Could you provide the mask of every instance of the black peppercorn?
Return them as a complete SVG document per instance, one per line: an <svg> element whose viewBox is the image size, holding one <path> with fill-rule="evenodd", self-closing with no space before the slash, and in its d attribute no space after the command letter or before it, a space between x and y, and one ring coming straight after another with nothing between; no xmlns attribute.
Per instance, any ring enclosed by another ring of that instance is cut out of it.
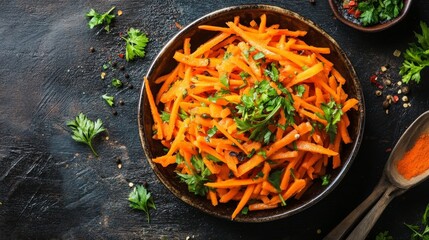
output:
<svg viewBox="0 0 429 240"><path fill-rule="evenodd" d="M91 53L95 52L95 48L94 47L90 47L89 50Z"/></svg>
<svg viewBox="0 0 429 240"><path fill-rule="evenodd" d="M388 100L383 101L383 104L382 105L384 109L385 109L389 108L390 104Z"/></svg>
<svg viewBox="0 0 429 240"><path fill-rule="evenodd" d="M128 73L126 73L124 74L125 78L129 78L130 77Z"/></svg>
<svg viewBox="0 0 429 240"><path fill-rule="evenodd" d="M401 92L404 94L408 94L409 92L409 87L406 85L405 85L401 87Z"/></svg>

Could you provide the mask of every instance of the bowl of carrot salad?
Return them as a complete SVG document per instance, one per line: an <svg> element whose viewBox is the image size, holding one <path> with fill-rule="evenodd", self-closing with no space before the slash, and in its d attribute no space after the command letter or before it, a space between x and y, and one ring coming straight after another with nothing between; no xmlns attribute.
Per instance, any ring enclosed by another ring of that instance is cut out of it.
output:
<svg viewBox="0 0 429 240"><path fill-rule="evenodd" d="M161 182L176 196L188 204L214 216L241 222L267 222L293 215L317 203L337 186L349 168L358 151L362 139L364 120L364 100L359 81L351 63L334 39L312 22L289 10L267 5L243 5L218 10L198 19L181 30L167 43L153 62L144 79L139 106L138 120L141 142L149 164Z"/></svg>

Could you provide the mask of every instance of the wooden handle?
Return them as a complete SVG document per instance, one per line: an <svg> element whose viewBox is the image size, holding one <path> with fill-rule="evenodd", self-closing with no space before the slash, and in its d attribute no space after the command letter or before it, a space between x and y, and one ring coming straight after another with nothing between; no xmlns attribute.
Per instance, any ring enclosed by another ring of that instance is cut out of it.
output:
<svg viewBox="0 0 429 240"><path fill-rule="evenodd" d="M388 188L389 184L386 179L385 175L383 175L379 182L370 195L356 208L333 229L329 234L325 236L323 240L338 240L343 238L349 230L360 218L380 197L386 190Z"/></svg>

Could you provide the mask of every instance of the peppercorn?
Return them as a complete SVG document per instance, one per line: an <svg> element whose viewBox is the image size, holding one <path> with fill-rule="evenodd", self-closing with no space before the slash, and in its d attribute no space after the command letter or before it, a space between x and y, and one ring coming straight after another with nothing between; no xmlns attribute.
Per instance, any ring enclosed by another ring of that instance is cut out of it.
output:
<svg viewBox="0 0 429 240"><path fill-rule="evenodd" d="M383 101L383 104L382 105L384 109L385 109L389 108L390 104L391 103L387 100Z"/></svg>
<svg viewBox="0 0 429 240"><path fill-rule="evenodd" d="M128 83L127 86L129 89L133 89L133 85L130 83Z"/></svg>
<svg viewBox="0 0 429 240"><path fill-rule="evenodd" d="M408 94L409 92L409 86L405 85L404 84L401 88L401 92L404 94Z"/></svg>
<svg viewBox="0 0 429 240"><path fill-rule="evenodd" d="M90 47L89 50L91 53L95 52L95 48L94 47Z"/></svg>
<svg viewBox="0 0 429 240"><path fill-rule="evenodd" d="M115 109L112 109L112 113L115 117L118 113Z"/></svg>
<svg viewBox="0 0 429 240"><path fill-rule="evenodd" d="M112 62L111 66L115 68L117 67L117 62Z"/></svg>
<svg viewBox="0 0 429 240"><path fill-rule="evenodd" d="M125 104L124 100L120 99L118 103L121 105L124 105Z"/></svg>
<svg viewBox="0 0 429 240"><path fill-rule="evenodd" d="M124 71L125 70L125 66L121 65L119 68L120 71Z"/></svg>
<svg viewBox="0 0 429 240"><path fill-rule="evenodd" d="M125 78L129 78L130 77L128 73L126 73L124 74Z"/></svg>
<svg viewBox="0 0 429 240"><path fill-rule="evenodd" d="M407 96L403 96L402 99L403 102L408 102L408 100L409 100Z"/></svg>

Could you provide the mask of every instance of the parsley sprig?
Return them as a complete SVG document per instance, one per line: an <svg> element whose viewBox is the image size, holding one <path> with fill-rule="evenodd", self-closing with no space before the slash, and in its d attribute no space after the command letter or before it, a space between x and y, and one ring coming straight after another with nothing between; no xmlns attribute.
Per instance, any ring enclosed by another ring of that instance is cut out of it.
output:
<svg viewBox="0 0 429 240"><path fill-rule="evenodd" d="M189 169L193 169L193 173L189 174L177 173L181 180L181 181L185 182L188 186L188 190L196 195L205 196L209 190L204 184L210 180L208 178L211 174L210 170L207 168L199 155L195 155L191 157L191 163L193 167L188 166ZM176 154L176 163L181 164L188 164L180 154Z"/></svg>
<svg viewBox="0 0 429 240"><path fill-rule="evenodd" d="M327 121L327 126L326 124L325 130L328 134L330 138L330 141L333 142L337 133L337 124L341 119L341 117L343 113L341 109L341 104L337 104L334 100L329 101L331 102L321 104L321 109L323 110L324 114L325 115L322 115L318 113L316 113L317 116Z"/></svg>
<svg viewBox="0 0 429 240"><path fill-rule="evenodd" d="M151 209L156 209L156 207L150 192L143 186L138 184L137 184L129 195L128 199L130 203L130 205L129 205L131 208L144 211L146 213L148 224L150 220L149 208L153 208Z"/></svg>
<svg viewBox="0 0 429 240"><path fill-rule="evenodd" d="M376 24L384 21L388 21L398 16L403 7L403 0L366 0L364 1L360 1L358 5L358 9L362 12L360 16L360 20L363 26L368 26Z"/></svg>
<svg viewBox="0 0 429 240"><path fill-rule="evenodd" d="M98 13L96 10L92 9L87 13L86 12L86 17L90 17L91 18L88 23L89 28L92 29L96 26L100 25L104 25L104 29L108 32L110 31L110 24L115 17L115 15L110 13L115 9L115 6L114 5L111 9L103 14Z"/></svg>
<svg viewBox="0 0 429 240"><path fill-rule="evenodd" d="M133 60L136 56L140 57L144 57L145 55L145 48L149 40L145 33L141 32L139 29L131 28L130 28L127 33L127 37L122 37L122 39L126 41L126 60L129 61Z"/></svg>
<svg viewBox="0 0 429 240"><path fill-rule="evenodd" d="M104 131L105 131L102 121L98 119L94 122L86 117L83 113L81 113L73 120L71 120L67 122L67 126L71 128L73 134L72 137L75 141L83 143L88 145L96 157L98 155L94 149L92 143L92 141L96 135Z"/></svg>
<svg viewBox="0 0 429 240"><path fill-rule="evenodd" d="M250 132L250 139L268 144L272 138L272 133L268 127L271 124L275 124L275 116L281 108L285 109L285 112L288 117L289 124L293 123L293 117L294 111L292 98L290 94L286 89L283 93L286 96L278 95L276 89L270 86L270 82L267 80L263 80L260 82L256 83L254 87L246 94L242 95L241 99L241 103L236 106L238 113L241 117L234 118L239 130L243 132Z"/></svg>
<svg viewBox="0 0 429 240"><path fill-rule="evenodd" d="M412 232L411 239L414 240L428 240L429 238L429 203L426 207L426 208L422 217L421 222L422 226L417 225L405 224Z"/></svg>
<svg viewBox="0 0 429 240"><path fill-rule="evenodd" d="M417 42L411 43L409 47L404 54L404 60L403 64L400 69L400 74L404 83L408 83L410 80L419 83L421 79L421 71L425 68L429 66L429 28L425 22L420 22L420 25L422 32L421 34L415 33L416 39L417 37Z"/></svg>

